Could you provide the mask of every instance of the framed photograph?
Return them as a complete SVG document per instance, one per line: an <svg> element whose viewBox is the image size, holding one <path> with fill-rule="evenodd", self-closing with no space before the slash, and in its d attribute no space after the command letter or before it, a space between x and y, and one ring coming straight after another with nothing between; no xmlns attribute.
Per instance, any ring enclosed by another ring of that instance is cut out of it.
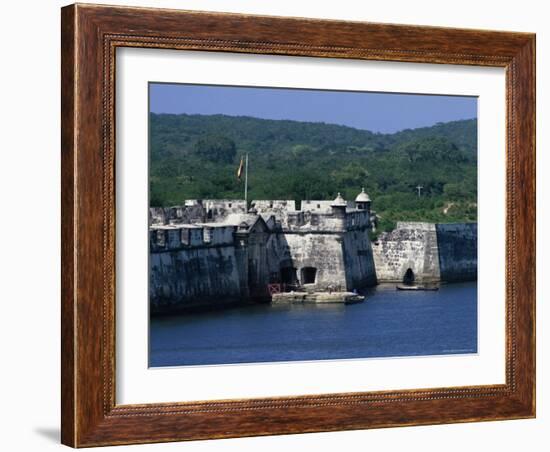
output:
<svg viewBox="0 0 550 452"><path fill-rule="evenodd" d="M78 447L525 418L535 417L535 38L534 34L75 4L62 8L62 443Z"/></svg>

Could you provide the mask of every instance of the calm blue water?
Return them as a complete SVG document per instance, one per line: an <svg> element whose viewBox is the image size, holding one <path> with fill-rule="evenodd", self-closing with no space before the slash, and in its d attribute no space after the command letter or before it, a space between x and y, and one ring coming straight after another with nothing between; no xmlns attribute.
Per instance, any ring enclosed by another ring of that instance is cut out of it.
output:
<svg viewBox="0 0 550 452"><path fill-rule="evenodd" d="M443 285L438 292L412 292L396 291L394 285L381 285L367 292L367 301L353 305L302 305L280 306L261 305L230 309L216 312L196 313L170 317L152 318L150 326L150 367L172 366L330 359L471 353L477 353L477 284L469 283Z"/></svg>

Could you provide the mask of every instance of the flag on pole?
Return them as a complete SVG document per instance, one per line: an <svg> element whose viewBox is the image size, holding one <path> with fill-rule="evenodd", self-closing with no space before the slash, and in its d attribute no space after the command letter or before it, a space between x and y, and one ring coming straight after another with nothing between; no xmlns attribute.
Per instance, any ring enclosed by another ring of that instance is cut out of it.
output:
<svg viewBox="0 0 550 452"><path fill-rule="evenodd" d="M241 157L240 163L237 172L237 177L240 181L241 179L241 178L244 166L244 157Z"/></svg>

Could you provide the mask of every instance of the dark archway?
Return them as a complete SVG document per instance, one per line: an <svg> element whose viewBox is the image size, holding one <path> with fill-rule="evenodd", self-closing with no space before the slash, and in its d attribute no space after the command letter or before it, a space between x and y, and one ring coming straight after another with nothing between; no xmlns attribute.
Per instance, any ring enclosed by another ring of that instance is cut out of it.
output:
<svg viewBox="0 0 550 452"><path fill-rule="evenodd" d="M314 284L316 279L316 275L317 269L314 267L303 267L301 270L301 280L302 284Z"/></svg>
<svg viewBox="0 0 550 452"><path fill-rule="evenodd" d="M297 269L294 267L282 267L281 270L281 282L284 284L293 286L297 284Z"/></svg>
<svg viewBox="0 0 550 452"><path fill-rule="evenodd" d="M403 283L407 285L413 285L415 281L415 276L413 270L410 268L408 268L404 275L403 279Z"/></svg>

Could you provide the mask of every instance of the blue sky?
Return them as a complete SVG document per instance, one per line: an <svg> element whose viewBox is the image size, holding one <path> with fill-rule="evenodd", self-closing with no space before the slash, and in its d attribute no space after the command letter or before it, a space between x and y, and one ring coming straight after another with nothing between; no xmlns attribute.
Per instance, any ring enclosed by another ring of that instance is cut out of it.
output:
<svg viewBox="0 0 550 452"><path fill-rule="evenodd" d="M293 89L174 84L150 83L150 110L155 113L220 114L235 116L250 116L267 119L284 119L337 124L384 133L391 133L403 129L429 126L436 123L477 117L477 97L433 95L401 94Z"/></svg>

